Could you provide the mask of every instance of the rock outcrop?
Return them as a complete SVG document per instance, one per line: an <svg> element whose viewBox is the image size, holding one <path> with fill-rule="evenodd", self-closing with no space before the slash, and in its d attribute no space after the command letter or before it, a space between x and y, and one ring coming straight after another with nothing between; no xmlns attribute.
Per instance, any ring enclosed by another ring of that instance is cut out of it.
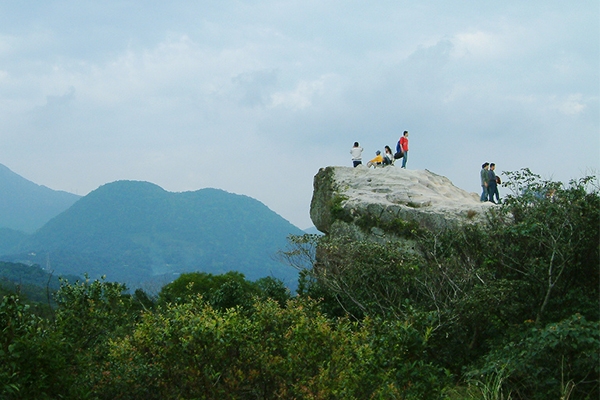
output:
<svg viewBox="0 0 600 400"><path fill-rule="evenodd" d="M388 237L396 235L401 230L416 226L429 229L440 229L451 224L482 222L486 212L493 204L480 202L478 194L467 192L453 185L449 179L426 170L409 170L392 167L372 169L361 167L327 167L319 170L314 179L314 189L310 212L311 218L317 229L324 233L337 236L343 234L351 237L362 238L366 236L376 237Z"/></svg>

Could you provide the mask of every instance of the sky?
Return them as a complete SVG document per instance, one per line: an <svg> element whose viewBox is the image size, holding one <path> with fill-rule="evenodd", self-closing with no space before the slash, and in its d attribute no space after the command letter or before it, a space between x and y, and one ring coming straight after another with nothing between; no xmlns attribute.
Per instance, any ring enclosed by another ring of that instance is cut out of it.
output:
<svg viewBox="0 0 600 400"><path fill-rule="evenodd" d="M1 0L0 5L0 163L29 180L51 188L84 195L107 183L119 180L146 180L174 193L212 187L255 198L302 230L311 227L309 212L314 175L325 166L352 166L350 149L356 140L364 147L363 160L368 160L386 145L393 148L404 130L409 130L409 169L426 169L449 178L458 188L479 193L479 171L483 162L496 162L496 174L527 168L547 179L564 181L597 173L600 168L600 5L599 1L511 0L488 2L464 0L381 0L374 2L347 0L237 0L206 1L170 0Z"/></svg>

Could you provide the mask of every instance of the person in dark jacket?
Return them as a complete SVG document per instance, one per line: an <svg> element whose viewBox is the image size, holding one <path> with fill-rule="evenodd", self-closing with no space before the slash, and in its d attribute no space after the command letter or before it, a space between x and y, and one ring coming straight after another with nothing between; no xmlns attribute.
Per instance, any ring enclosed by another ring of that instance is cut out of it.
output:
<svg viewBox="0 0 600 400"><path fill-rule="evenodd" d="M482 193L480 197L480 202L484 202L488 200L488 182L489 168L489 164L490 163L486 162L482 165L482 168L480 172L480 180L482 188Z"/></svg>
<svg viewBox="0 0 600 400"><path fill-rule="evenodd" d="M491 163L489 166L488 177L488 201L495 203L500 203L499 194L497 186L499 180L495 173L495 163ZM493 198L495 194L497 202Z"/></svg>

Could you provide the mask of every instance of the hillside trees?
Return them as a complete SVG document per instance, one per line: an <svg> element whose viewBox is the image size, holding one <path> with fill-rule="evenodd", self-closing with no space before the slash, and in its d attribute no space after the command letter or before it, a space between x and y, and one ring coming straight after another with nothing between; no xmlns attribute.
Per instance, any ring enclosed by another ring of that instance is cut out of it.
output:
<svg viewBox="0 0 600 400"><path fill-rule="evenodd" d="M61 398L118 399L240 398L247 399L305 398L309 399L388 398L419 399L510 398L515 399L598 398L600 335L598 300L599 195L588 178L564 185L543 181L526 170L515 176L515 193L490 215L489 224L452 227L440 232L411 231L411 252L392 243L360 241L312 236L295 237L299 250L290 254L303 270L297 297L292 297L280 281L268 277L250 283L240 272L217 275L202 273L184 274L163 289L156 300L139 291L130 296L124 285L103 280L62 281L52 318L37 316L16 296L5 296L0 305L0 398L15 399Z"/></svg>
<svg viewBox="0 0 600 400"><path fill-rule="evenodd" d="M72 375L68 371L69 362L64 341L54 329L48 320L37 316L15 295L7 295L0 302L0 399L23 399L56 398L63 393L63 388L73 383Z"/></svg>
<svg viewBox="0 0 600 400"><path fill-rule="evenodd" d="M438 398L449 381L445 370L421 357L429 338L405 322L366 317L360 324L346 319L331 319L321 312L317 301L304 298L288 299L284 305L270 297L254 296L250 306L214 307L199 294L186 296L185 301L164 303L146 310L134 307L136 297L123 294L123 285L102 281L87 281L70 283L65 280L57 296L56 321L44 320L29 313L26 309L7 297L0 307L0 326L3 332L0 353L0 373L3 380L0 397L10 399L46 398L139 399L220 398L274 399L281 398ZM257 286L271 287L274 282L267 280Z"/></svg>
<svg viewBox="0 0 600 400"><path fill-rule="evenodd" d="M255 302L252 313L245 313L238 307L223 311L213 308L198 296L182 304L169 304L159 313L147 313L133 334L113 342L106 366L95 385L96 394L103 398L118 398L122 392L134 398L155 399L200 398L247 399L308 398L316 399L335 398L439 398L442 388L449 382L444 370L420 358L427 339L408 324L369 318L359 325L346 319L332 320L319 312L315 300L291 299L283 309L273 300Z"/></svg>
<svg viewBox="0 0 600 400"><path fill-rule="evenodd" d="M509 277L518 277L528 282L530 288L537 298L533 301L536 322L555 321L562 316L576 312L583 313L589 318L598 319L597 301L589 302L597 292L600 283L598 274L599 254L600 198L597 187L593 188L594 177L587 177L572 181L565 187L560 183L544 180L527 170L517 173L511 173L510 186L517 195L508 197L506 206L501 209L494 222L513 218L512 222L504 229L493 232L498 236L498 240L504 248L499 253L497 265ZM493 226L503 226L499 223Z"/></svg>
<svg viewBox="0 0 600 400"><path fill-rule="evenodd" d="M218 275L202 272L185 273L172 282L164 286L158 296L158 304L164 305L170 303L184 303L199 295L213 307L222 310L238 306L246 309L251 307L255 297L265 300L269 298L278 301L281 306L290 298L290 293L281 280L271 277L263 277L253 282L246 280L241 272L231 271L224 274Z"/></svg>
<svg viewBox="0 0 600 400"><path fill-rule="evenodd" d="M504 362L505 385L519 398L543 398L560 396L561 383L571 382L571 392L579 397L598 393L598 364L582 361L592 348L599 352L598 330L600 197L595 177L586 177L566 184L544 180L527 170L510 173L509 187L514 191L503 204L490 212L488 224L451 227L441 231L417 231L416 252L410 252L394 243L364 242L341 238L324 238L319 241L316 261L304 293L326 293L323 299L332 294L343 310L354 316L379 316L411 322L423 332L432 330L428 357L459 375L464 371L498 371L500 359ZM525 379L525 364L512 362L523 357L518 351L541 355L528 359L539 374L538 379ZM564 333L565 340L552 341L537 340L556 331ZM563 341L562 351L552 352Z"/></svg>

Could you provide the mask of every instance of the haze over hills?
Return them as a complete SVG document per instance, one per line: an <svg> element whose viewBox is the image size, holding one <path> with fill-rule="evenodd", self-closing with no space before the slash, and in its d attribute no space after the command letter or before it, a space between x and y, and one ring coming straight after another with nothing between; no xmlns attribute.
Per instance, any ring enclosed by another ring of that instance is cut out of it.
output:
<svg viewBox="0 0 600 400"><path fill-rule="evenodd" d="M0 249L3 261L38 264L60 275L82 275L86 272L92 279L105 275L108 280L126 283L130 287L138 287L148 282L166 283L182 272L201 271L217 274L233 270L240 271L251 281L269 275L281 279L290 287L297 285L297 270L276 260L276 252L286 247L288 235L304 233L256 199L215 189L202 189L197 191L177 193L169 192L152 183L136 181L117 181L103 186L81 198L65 211L57 215L33 234L27 235L5 229L0 232L5 243Z"/></svg>
<svg viewBox="0 0 600 400"><path fill-rule="evenodd" d="M27 239L29 235L21 231L15 230L8 228L0 228L0 255L11 252L22 242Z"/></svg>
<svg viewBox="0 0 600 400"><path fill-rule="evenodd" d="M78 200L81 196L66 192L53 190L47 187L36 184L18 175L2 164L0 164L0 228L7 228L28 233L33 233L51 219L68 208Z"/></svg>

